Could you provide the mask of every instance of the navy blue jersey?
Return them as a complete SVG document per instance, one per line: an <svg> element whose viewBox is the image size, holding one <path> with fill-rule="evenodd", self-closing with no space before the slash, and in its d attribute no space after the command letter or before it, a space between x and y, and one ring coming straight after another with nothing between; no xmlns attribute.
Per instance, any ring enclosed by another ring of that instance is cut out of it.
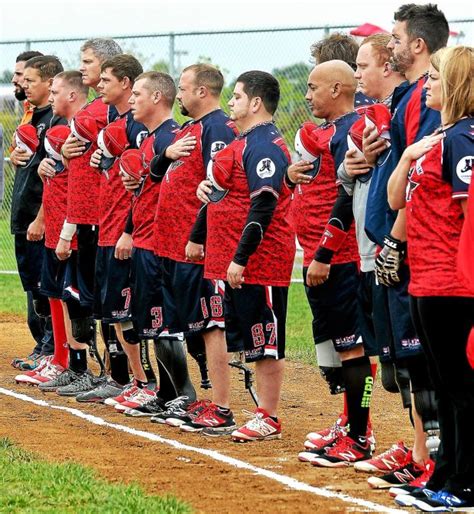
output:
<svg viewBox="0 0 474 514"><path fill-rule="evenodd" d="M404 82L394 90L391 107L392 117L390 130L391 146L380 155L373 172L368 198L365 225L366 233L372 241L382 246L384 236L390 232L396 218L396 213L390 210L387 198L387 185L391 174L396 167L405 148L423 137L432 133L441 123L440 113L426 106L426 91L423 87L427 78L423 76L414 83Z"/></svg>

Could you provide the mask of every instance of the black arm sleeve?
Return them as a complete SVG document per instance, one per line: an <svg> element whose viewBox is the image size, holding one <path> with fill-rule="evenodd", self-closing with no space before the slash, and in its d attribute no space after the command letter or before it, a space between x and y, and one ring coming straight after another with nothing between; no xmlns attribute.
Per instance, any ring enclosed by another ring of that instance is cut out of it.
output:
<svg viewBox="0 0 474 514"><path fill-rule="evenodd" d="M348 194L343 186L341 184L338 188L338 195L335 203L332 209L330 218L327 224L335 226L341 230L348 232L354 218L352 206L353 197ZM333 251L327 248L323 248L319 247L316 252L314 259L319 262L327 264L330 264L335 251Z"/></svg>
<svg viewBox="0 0 474 514"><path fill-rule="evenodd" d="M264 191L252 199L245 226L242 233L233 261L242 266L246 266L250 257L257 249L262 240L265 233L272 219L278 200L271 192Z"/></svg>
<svg viewBox="0 0 474 514"><path fill-rule="evenodd" d="M150 177L153 182L161 182L169 166L173 161L165 156L166 148L159 154L154 156L150 164Z"/></svg>
<svg viewBox="0 0 474 514"><path fill-rule="evenodd" d="M190 235L189 240L196 244L205 244L207 232L207 204L204 204L200 209Z"/></svg>
<svg viewBox="0 0 474 514"><path fill-rule="evenodd" d="M132 235L134 227L133 222L132 209L130 209L126 222L124 230L124 232L130 235Z"/></svg>

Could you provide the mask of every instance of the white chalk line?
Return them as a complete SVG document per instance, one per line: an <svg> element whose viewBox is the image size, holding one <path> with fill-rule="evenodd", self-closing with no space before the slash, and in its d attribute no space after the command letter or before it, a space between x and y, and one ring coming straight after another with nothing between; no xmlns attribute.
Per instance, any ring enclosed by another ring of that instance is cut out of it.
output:
<svg viewBox="0 0 474 514"><path fill-rule="evenodd" d="M107 421L100 417L88 414L78 409L52 404L46 401L33 398L24 394L0 387L0 393L35 405L65 412L96 425L103 426L156 442L170 446L177 449L196 453L237 468L244 469L278 482L291 489L308 493L327 498L336 499L375 511L390 514L410 514L406 511L389 507L340 493L334 492L324 488L315 487L288 476L271 471L223 454L217 451L191 446L172 439L167 439L156 434Z"/></svg>

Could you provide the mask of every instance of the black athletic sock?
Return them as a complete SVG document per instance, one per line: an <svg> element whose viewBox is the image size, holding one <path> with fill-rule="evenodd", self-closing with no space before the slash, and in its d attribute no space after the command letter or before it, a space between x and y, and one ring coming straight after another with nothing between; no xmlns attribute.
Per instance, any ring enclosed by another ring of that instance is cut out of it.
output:
<svg viewBox="0 0 474 514"><path fill-rule="evenodd" d="M137 379L135 379L135 383L138 388L142 389L148 386L148 382L144 382Z"/></svg>
<svg viewBox="0 0 474 514"><path fill-rule="evenodd" d="M140 357L143 369L147 378L148 382L156 383L157 379L152 366L149 355L148 344L148 340L140 339Z"/></svg>
<svg viewBox="0 0 474 514"><path fill-rule="evenodd" d="M349 437L356 441L366 437L369 412L373 386L370 361L368 356L364 356L353 359L342 361L342 366L344 381L346 387L346 391L348 415L348 422L350 425Z"/></svg>
<svg viewBox="0 0 474 514"><path fill-rule="evenodd" d="M111 378L120 385L124 385L128 383L130 379L128 369L128 358L116 336L115 328L110 324L106 324L102 322L102 333L107 350L109 354L110 364Z"/></svg>
<svg viewBox="0 0 474 514"><path fill-rule="evenodd" d="M76 350L70 347L69 352L70 356L69 363L69 368L73 371L77 373L82 373L87 371L87 350Z"/></svg>

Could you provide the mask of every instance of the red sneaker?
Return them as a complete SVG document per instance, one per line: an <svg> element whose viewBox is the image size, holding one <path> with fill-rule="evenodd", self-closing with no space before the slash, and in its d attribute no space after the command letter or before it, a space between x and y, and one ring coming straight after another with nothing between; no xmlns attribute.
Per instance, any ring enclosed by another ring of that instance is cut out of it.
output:
<svg viewBox="0 0 474 514"><path fill-rule="evenodd" d="M156 397L156 387L152 386L148 386L143 388L137 388L134 394L128 397L124 402L118 403L113 407L119 412L123 412L128 409L133 409L138 407L151 400Z"/></svg>
<svg viewBox="0 0 474 514"><path fill-rule="evenodd" d="M263 408L257 408L255 413L249 413L252 418L244 425L237 430L234 430L231 435L234 442L244 442L260 440L281 439L281 422L273 420Z"/></svg>
<svg viewBox="0 0 474 514"><path fill-rule="evenodd" d="M410 494L416 489L421 488L425 488L426 484L433 474L435 465L434 461L430 459L425 465L425 469L423 473L413 480L407 484L395 486L389 489L389 494L394 497L399 495Z"/></svg>
<svg viewBox="0 0 474 514"><path fill-rule="evenodd" d="M229 410L228 413L224 413L216 404L211 403L208 407L201 411L199 415L195 419L181 425L180 430L187 432L202 432L206 429L205 435L214 436L230 434L236 427L236 426L232 411Z"/></svg>
<svg viewBox="0 0 474 514"><path fill-rule="evenodd" d="M138 388L133 381L133 383L129 384L125 386L121 394L112 398L108 398L104 400L104 404L115 406L116 405L124 402L128 400L131 396L135 394L135 393Z"/></svg>
<svg viewBox="0 0 474 514"><path fill-rule="evenodd" d="M377 456L365 461L359 461L354 464L354 470L359 471L374 473L387 473L398 469L404 465L406 458L406 456L409 450L402 441L400 441L384 452Z"/></svg>
<svg viewBox="0 0 474 514"><path fill-rule="evenodd" d="M311 461L311 465L326 467L344 467L349 466L358 461L365 460L371 457L372 452L370 442L366 442L365 447L348 436L343 436L338 439L333 446L328 448L317 457Z"/></svg>

